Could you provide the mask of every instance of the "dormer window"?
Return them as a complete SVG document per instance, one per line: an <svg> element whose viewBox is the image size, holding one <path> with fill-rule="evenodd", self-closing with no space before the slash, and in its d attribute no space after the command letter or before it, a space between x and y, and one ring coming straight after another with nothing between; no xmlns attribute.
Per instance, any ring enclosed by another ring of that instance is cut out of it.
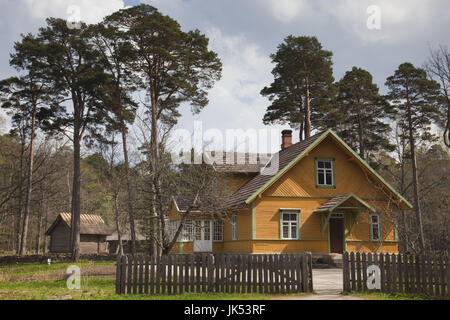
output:
<svg viewBox="0 0 450 320"><path fill-rule="evenodd" d="M316 187L334 188L336 184L335 181L335 173L334 158L315 158L316 170Z"/></svg>

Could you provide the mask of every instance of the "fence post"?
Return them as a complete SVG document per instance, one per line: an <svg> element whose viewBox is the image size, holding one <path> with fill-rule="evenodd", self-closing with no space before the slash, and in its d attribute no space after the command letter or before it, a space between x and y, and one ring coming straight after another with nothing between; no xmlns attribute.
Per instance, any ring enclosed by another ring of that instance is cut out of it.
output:
<svg viewBox="0 0 450 320"><path fill-rule="evenodd" d="M145 255L145 271L144 288L144 293L147 294L148 294L149 290L148 291L149 283L149 255Z"/></svg>
<svg viewBox="0 0 450 320"><path fill-rule="evenodd" d="M127 280L126 289L127 294L131 294L132 292L132 257L129 255L127 255Z"/></svg>
<svg viewBox="0 0 450 320"><path fill-rule="evenodd" d="M121 276L121 255L118 254L117 256L116 265L116 294L120 294L121 292L121 280L120 282Z"/></svg>
<svg viewBox="0 0 450 320"><path fill-rule="evenodd" d="M446 264L446 282L447 296L450 296L450 260L448 256L447 256L445 260Z"/></svg>
<svg viewBox="0 0 450 320"><path fill-rule="evenodd" d="M313 290L313 282L312 259L312 253L309 253L308 265L309 267L309 278L310 280L309 289L311 293Z"/></svg>
<svg viewBox="0 0 450 320"><path fill-rule="evenodd" d="M385 275L386 281L385 292L386 290L389 294L391 291L391 264L390 255L388 252L385 256Z"/></svg>
<svg viewBox="0 0 450 320"><path fill-rule="evenodd" d="M367 257L366 253L363 252L361 256L362 264L362 291L367 291Z"/></svg>
<svg viewBox="0 0 450 320"><path fill-rule="evenodd" d="M361 276L361 256L360 252L357 252L356 255L356 287L357 291L362 291Z"/></svg>
<svg viewBox="0 0 450 320"><path fill-rule="evenodd" d="M393 253L391 256L391 260L392 276L392 286L391 288L393 292L398 292L397 282L398 277L397 276L397 255Z"/></svg>
<svg viewBox="0 0 450 320"><path fill-rule="evenodd" d="M308 277L307 262L307 258L306 254L302 254L301 258L302 272L302 292L307 292L308 288L308 281L309 275Z"/></svg>
<svg viewBox="0 0 450 320"><path fill-rule="evenodd" d="M349 280L349 264L348 266L349 261L348 252L344 252L343 255L343 290L344 292L348 292L350 291Z"/></svg>
<svg viewBox="0 0 450 320"><path fill-rule="evenodd" d="M351 290L354 291L356 290L356 285L355 268L355 256L354 252L351 252L350 255L350 274Z"/></svg>
<svg viewBox="0 0 450 320"><path fill-rule="evenodd" d="M214 267L215 262L214 255L210 254L208 256L207 262L208 260L208 291L209 293L213 292L214 284L214 273L215 265Z"/></svg>

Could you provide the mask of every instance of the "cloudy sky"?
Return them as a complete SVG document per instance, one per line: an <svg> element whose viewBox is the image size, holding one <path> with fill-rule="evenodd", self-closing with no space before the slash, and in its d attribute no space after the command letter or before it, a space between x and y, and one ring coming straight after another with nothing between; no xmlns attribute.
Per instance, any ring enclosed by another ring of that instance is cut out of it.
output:
<svg viewBox="0 0 450 320"><path fill-rule="evenodd" d="M384 81L403 62L408 61L420 67L427 58L429 48L441 44L450 46L448 31L450 27L450 1L445 0L234 0L144 0L178 21L184 30L199 29L210 37L210 45L219 55L223 63L223 77L210 92L210 103L200 115L194 117L190 115L190 109L186 105L182 109L183 116L178 127L191 130L195 119L203 122L203 129L216 128L223 132L227 129L263 129L262 119L269 101L259 95L260 90L272 81L269 55L276 51L277 46L288 34L317 36L324 48L333 52L334 79L339 79L354 65L372 72L375 81L384 93ZM13 75L15 71L7 64L14 41L20 39L20 33L34 32L43 24L45 18L51 16L68 18L68 7L74 4L80 6L82 20L91 23L100 21L103 16L126 6L138 4L137 0L2 0L0 15L0 77L4 78ZM376 20L372 19L379 9L380 29L373 27ZM279 141L274 141L271 146L276 150L279 146Z"/></svg>

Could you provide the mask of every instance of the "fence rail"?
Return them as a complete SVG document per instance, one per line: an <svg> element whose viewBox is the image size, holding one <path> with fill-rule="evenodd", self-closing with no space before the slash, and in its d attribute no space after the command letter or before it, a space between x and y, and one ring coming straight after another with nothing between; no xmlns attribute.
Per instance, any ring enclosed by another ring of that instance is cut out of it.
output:
<svg viewBox="0 0 450 320"><path fill-rule="evenodd" d="M125 255L117 257L116 272L116 294L181 294L185 292L195 293L206 292L237 293L282 293L312 292L313 288L312 277L312 261L311 254L303 254L204 254L168 255L157 258L146 256L137 256Z"/></svg>
<svg viewBox="0 0 450 320"><path fill-rule="evenodd" d="M368 291L367 281L369 276L367 268L372 265L378 266L380 273L380 291L387 293L416 293L437 296L449 296L450 274L449 261L448 257L436 256L395 254L353 253L344 252L343 257L343 285L344 292L357 291Z"/></svg>

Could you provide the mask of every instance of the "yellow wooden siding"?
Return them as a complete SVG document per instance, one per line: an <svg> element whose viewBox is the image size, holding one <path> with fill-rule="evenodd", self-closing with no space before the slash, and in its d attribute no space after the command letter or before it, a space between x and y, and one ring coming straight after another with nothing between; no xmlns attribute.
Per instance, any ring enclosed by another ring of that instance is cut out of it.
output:
<svg viewBox="0 0 450 320"><path fill-rule="evenodd" d="M245 210L241 210L237 215L237 240L251 239L251 230L252 218L250 208ZM231 238L231 215L228 215L223 222L223 237L224 241L233 241Z"/></svg>
<svg viewBox="0 0 450 320"><path fill-rule="evenodd" d="M375 241L370 241L370 223L368 210L361 212L351 233L350 232L355 214L348 211L335 211L346 215L345 226L346 250L350 251L371 252L398 252L398 243L394 241L393 214L395 207L393 202L388 200L390 193L369 177L366 170L363 170L357 162L351 159L347 151L335 144L333 139L328 137L318 146L257 198L254 203L255 225L255 236L256 240L252 240L252 212L251 205L247 205L238 211L238 241L231 241L231 229L229 217L224 222L224 242L220 245L214 242L214 252L264 253L277 252L300 252L309 251L319 253L328 253L329 248L328 239L328 228L322 229L322 222L321 215L313 211L335 196L350 193L357 195L380 213L382 237L383 242ZM301 240L280 240L280 212L282 208L300 209ZM316 188L315 162L315 158L335 158L335 188ZM227 175L226 184L222 179L218 185L227 187L227 195L236 190L244 184L250 177L245 174ZM185 253L192 252L192 243L185 243L183 249ZM179 219L178 213L171 208L170 219L175 220Z"/></svg>
<svg viewBox="0 0 450 320"><path fill-rule="evenodd" d="M347 241L347 251L352 252L364 252L369 253L367 252L388 253L398 253L398 242L378 242L358 241Z"/></svg>
<svg viewBox="0 0 450 320"><path fill-rule="evenodd" d="M366 173L355 161L350 159L349 155L342 148L335 144L332 138L328 137L311 152L264 192L264 196L296 196L319 197L330 197L349 193L353 193L362 198L386 198L386 194L374 186L373 180L369 179ZM316 188L315 163L315 158L335 158L335 166L336 188Z"/></svg>
<svg viewBox="0 0 450 320"><path fill-rule="evenodd" d="M244 240L240 241L235 241L213 242L213 253L296 253L303 252L324 253L328 253L328 244L327 240L310 241L298 240ZM347 241L347 251L362 252L394 253L398 252L398 244L395 242L380 242L358 241ZM193 253L193 242L185 242L183 245L183 253L188 254ZM181 243L176 243L170 253L180 253L180 247Z"/></svg>

